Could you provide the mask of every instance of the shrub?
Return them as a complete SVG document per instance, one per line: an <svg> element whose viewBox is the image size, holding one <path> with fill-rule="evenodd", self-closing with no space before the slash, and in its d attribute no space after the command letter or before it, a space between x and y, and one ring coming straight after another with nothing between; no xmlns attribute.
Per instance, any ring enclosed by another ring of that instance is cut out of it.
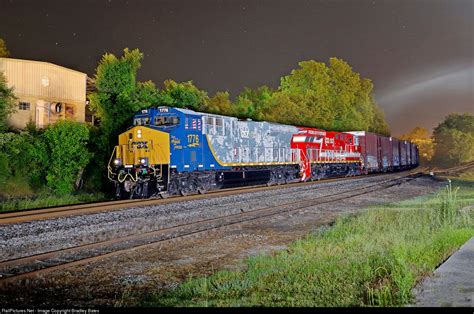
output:
<svg viewBox="0 0 474 314"><path fill-rule="evenodd" d="M6 78L3 72L0 72L0 132L5 132L8 128L7 119L9 115L15 111L14 107L14 103L16 99L14 95L14 89L8 87Z"/></svg>
<svg viewBox="0 0 474 314"><path fill-rule="evenodd" d="M60 194L66 194L74 191L74 184L80 174L82 169L87 165L91 157L91 155L87 148L87 144L89 140L89 131L86 125L76 122L68 120L62 120L47 128L43 135L49 152L49 164L46 177L47 185L52 189Z"/></svg>

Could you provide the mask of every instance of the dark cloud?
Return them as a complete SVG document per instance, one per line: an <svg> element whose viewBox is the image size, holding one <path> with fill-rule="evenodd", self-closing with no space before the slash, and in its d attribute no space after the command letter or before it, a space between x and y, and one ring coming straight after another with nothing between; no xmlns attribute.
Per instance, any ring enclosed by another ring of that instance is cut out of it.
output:
<svg viewBox="0 0 474 314"><path fill-rule="evenodd" d="M151 79L159 85L165 79L192 80L200 87L212 93L218 90L229 90L234 96L245 86L255 87L264 84L277 87L280 77L296 67L298 61L309 59L325 61L332 56L343 58L357 71L374 81L376 99L385 111L395 135L402 133L417 125L433 128L449 111L474 112L473 86L474 49L473 32L474 2L470 0L414 0L394 1L365 0L327 1L278 0L241 1L237 0L161 1L142 0L126 1L36 1L0 0L0 37L5 38L13 57L48 61L80 70L92 75L100 57L106 51L119 54L124 47L137 48L146 53L139 79Z"/></svg>

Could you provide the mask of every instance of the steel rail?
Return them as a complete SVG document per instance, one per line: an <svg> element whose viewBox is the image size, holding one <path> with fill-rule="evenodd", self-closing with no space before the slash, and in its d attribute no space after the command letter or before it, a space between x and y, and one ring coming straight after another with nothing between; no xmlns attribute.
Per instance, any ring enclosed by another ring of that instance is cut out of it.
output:
<svg viewBox="0 0 474 314"><path fill-rule="evenodd" d="M299 182L292 182L282 185L274 185L270 186L264 185L257 185L216 190L210 191L205 194L195 194L187 196L175 196L165 199L141 199L114 201L110 201L63 206L58 207L16 211L4 213L0 213L0 225L7 224L14 224L29 221L47 219L96 213L138 207L157 205L163 205L180 202L234 195L242 193L250 193L278 189L283 189L298 186L323 184L327 183L357 179L362 179L368 177L373 177L393 174L397 173L378 173L373 175L363 176L356 176L337 178L330 178L317 181Z"/></svg>
<svg viewBox="0 0 474 314"><path fill-rule="evenodd" d="M302 209L343 200L385 189L402 183L401 179L412 177L411 181L420 175L411 173L399 177L349 190L294 202L289 202L275 206L246 211L240 213L214 217L186 223L136 235L132 235L78 246L5 261L0 263L0 268L3 272L0 286L22 279L77 265L91 262L114 255L156 244L162 242L229 226ZM79 252L86 249L88 254L92 250L96 250L97 255L76 258L71 261L65 260L57 260L65 253ZM33 262L29 269L21 273L21 266L19 271L12 268L8 274L8 267L21 265L25 266ZM109 247L118 244L127 244L132 246L113 250ZM31 270L35 264L41 268ZM48 264L48 260L53 260L53 265ZM102 245L105 252L99 252ZM289 206L291 208L274 211ZM340 196L348 193L353 193L348 196ZM185 229L192 226L191 230ZM54 258L56 258L56 264L54 264ZM134 246L133 241L137 242Z"/></svg>

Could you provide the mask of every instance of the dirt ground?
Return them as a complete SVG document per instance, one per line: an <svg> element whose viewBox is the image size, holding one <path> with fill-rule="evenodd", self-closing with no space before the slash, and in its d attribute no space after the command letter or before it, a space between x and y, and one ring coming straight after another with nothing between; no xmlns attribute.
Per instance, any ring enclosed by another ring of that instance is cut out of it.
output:
<svg viewBox="0 0 474 314"><path fill-rule="evenodd" d="M45 278L39 278L14 287L7 291L1 299L5 306L115 306L134 305L143 297L175 286L191 276L207 275L221 269L232 269L245 267L245 257L285 249L288 244L306 235L320 226L334 221L338 216L356 213L367 206L403 200L435 192L443 184L426 177L421 177L407 183L384 190L361 196L342 202L332 203L283 214L260 220L232 226L182 239L161 243L125 254L114 256L91 264L74 267L66 270L49 273Z"/></svg>

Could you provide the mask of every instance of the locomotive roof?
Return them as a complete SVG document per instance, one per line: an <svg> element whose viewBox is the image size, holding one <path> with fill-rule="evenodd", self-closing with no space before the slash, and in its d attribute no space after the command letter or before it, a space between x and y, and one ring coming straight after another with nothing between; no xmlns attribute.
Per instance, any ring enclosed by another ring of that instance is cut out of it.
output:
<svg viewBox="0 0 474 314"><path fill-rule="evenodd" d="M217 114L201 112L196 111L189 109L173 107L169 107L169 108L173 108L175 110L185 114L189 114L203 116L212 116L226 118L234 119L238 119L237 117L221 115Z"/></svg>
<svg viewBox="0 0 474 314"><path fill-rule="evenodd" d="M240 119L236 117L232 116L228 116L210 113L200 112L194 111L190 109L186 109L174 107L167 107L186 114L190 114L202 116L211 116L238 120L252 122L260 123L264 123L282 126L295 127L299 127L293 125L277 123L275 122L261 121L257 121L249 119Z"/></svg>
<svg viewBox="0 0 474 314"><path fill-rule="evenodd" d="M173 107L169 107L167 108L172 108L176 110L177 111L181 112L185 114L204 115L205 113L193 111L193 110L183 108Z"/></svg>

